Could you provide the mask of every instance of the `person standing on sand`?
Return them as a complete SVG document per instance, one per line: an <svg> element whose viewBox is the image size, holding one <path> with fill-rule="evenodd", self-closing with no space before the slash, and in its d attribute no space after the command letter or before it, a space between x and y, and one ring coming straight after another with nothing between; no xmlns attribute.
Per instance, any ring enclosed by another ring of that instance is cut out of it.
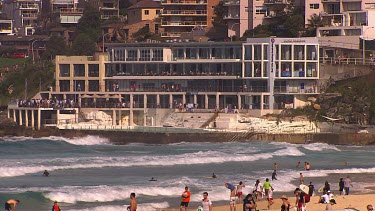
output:
<svg viewBox="0 0 375 211"><path fill-rule="evenodd" d="M242 196L243 194L242 190L245 186L241 180L239 183L239 185L237 185L237 190L238 202L239 204L242 200Z"/></svg>
<svg viewBox="0 0 375 211"><path fill-rule="evenodd" d="M287 195L283 195L281 198L282 202L281 209L281 211L288 211L293 207L289 204L291 203L289 202L287 197L285 196Z"/></svg>
<svg viewBox="0 0 375 211"><path fill-rule="evenodd" d="M346 176L348 177L343 180L344 182L344 187L346 196L347 195L349 195L350 187L350 186L353 187L352 183L349 177L350 176Z"/></svg>
<svg viewBox="0 0 375 211"><path fill-rule="evenodd" d="M52 211L61 211L61 208L59 206L57 201L55 201L53 207L52 206Z"/></svg>
<svg viewBox="0 0 375 211"><path fill-rule="evenodd" d="M212 203L210 199L208 199L208 193L206 192L204 192L203 195L202 203L203 211L212 211Z"/></svg>
<svg viewBox="0 0 375 211"><path fill-rule="evenodd" d="M180 206L180 211L185 211L183 210L187 211L188 210L188 206L190 201L191 192L190 192L188 187L185 187L185 191L183 193L181 197L182 197L181 203Z"/></svg>
<svg viewBox="0 0 375 211"><path fill-rule="evenodd" d="M262 192L263 188L261 184L260 185L260 180L258 179L255 184L255 186L253 192L255 194L255 198L256 198L258 202L261 197L262 199Z"/></svg>
<svg viewBox="0 0 375 211"><path fill-rule="evenodd" d="M237 201L236 194L236 190L235 186L229 183L225 182L224 184L226 188L228 188L230 191L230 211L236 211L236 199Z"/></svg>
<svg viewBox="0 0 375 211"><path fill-rule="evenodd" d="M339 191L340 195L344 195L344 183L343 178L340 178L339 185Z"/></svg>
<svg viewBox="0 0 375 211"><path fill-rule="evenodd" d="M268 195L269 191L269 190L273 190L273 188L271 184L272 183L270 183L268 178L266 178L266 182L263 183L263 186L266 198L269 198L269 193Z"/></svg>
<svg viewBox="0 0 375 211"><path fill-rule="evenodd" d="M136 197L135 193L131 193L130 196L131 202L130 207L130 211L136 211L137 207L137 202L135 197Z"/></svg>
<svg viewBox="0 0 375 211"><path fill-rule="evenodd" d="M16 211L16 208L17 204L21 203L20 202L20 200L9 199L5 204L5 211ZM11 206L13 205L13 210Z"/></svg>
<svg viewBox="0 0 375 211"><path fill-rule="evenodd" d="M297 211L302 211L306 204L305 203L305 193L302 192L300 188L296 188L294 192L295 196L296 196L296 200L295 204L297 208Z"/></svg>
<svg viewBox="0 0 375 211"><path fill-rule="evenodd" d="M333 210L333 205L337 204L336 203L334 199L331 199L327 205L326 206L326 210Z"/></svg>
<svg viewBox="0 0 375 211"><path fill-rule="evenodd" d="M308 188L309 186L309 195L311 198L314 194L314 184L313 186L312 182L310 182Z"/></svg>

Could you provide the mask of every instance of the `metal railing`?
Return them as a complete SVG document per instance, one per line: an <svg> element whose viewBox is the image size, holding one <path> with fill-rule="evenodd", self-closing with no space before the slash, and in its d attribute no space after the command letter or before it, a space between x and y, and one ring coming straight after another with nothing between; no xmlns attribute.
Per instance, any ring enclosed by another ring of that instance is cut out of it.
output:
<svg viewBox="0 0 375 211"><path fill-rule="evenodd" d="M205 26L207 25L207 21L162 21L161 24L163 26L196 26L200 25L201 26Z"/></svg>
<svg viewBox="0 0 375 211"><path fill-rule="evenodd" d="M60 13L74 13L83 14L83 9L79 8L61 8L60 11Z"/></svg>
<svg viewBox="0 0 375 211"><path fill-rule="evenodd" d="M161 2L162 6L164 4L207 4L207 0L162 0Z"/></svg>
<svg viewBox="0 0 375 211"><path fill-rule="evenodd" d="M207 15L207 10L163 10L162 14L165 15Z"/></svg>
<svg viewBox="0 0 375 211"><path fill-rule="evenodd" d="M334 64L351 65L375 65L375 59L370 58L366 58L365 61L365 63L363 63L363 58L343 58L325 57L321 57L320 59L320 63Z"/></svg>

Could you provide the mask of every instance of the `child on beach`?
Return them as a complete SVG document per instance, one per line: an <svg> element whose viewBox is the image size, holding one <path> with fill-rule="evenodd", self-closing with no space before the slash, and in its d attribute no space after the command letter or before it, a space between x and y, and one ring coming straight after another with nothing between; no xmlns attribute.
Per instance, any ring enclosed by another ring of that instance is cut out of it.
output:
<svg viewBox="0 0 375 211"><path fill-rule="evenodd" d="M267 200L268 202L268 206L267 204L268 209L271 209L272 204L274 204L273 199L273 191L271 188L268 192Z"/></svg>

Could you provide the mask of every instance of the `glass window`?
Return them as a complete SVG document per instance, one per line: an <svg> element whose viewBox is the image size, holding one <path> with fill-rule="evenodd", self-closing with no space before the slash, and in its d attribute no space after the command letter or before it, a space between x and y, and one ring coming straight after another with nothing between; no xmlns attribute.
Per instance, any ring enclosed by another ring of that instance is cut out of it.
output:
<svg viewBox="0 0 375 211"><path fill-rule="evenodd" d="M114 61L125 61L125 50L123 49L115 49L114 52Z"/></svg>
<svg viewBox="0 0 375 211"><path fill-rule="evenodd" d="M60 69L60 77L70 77L70 65L68 64L61 64L59 65Z"/></svg>
<svg viewBox="0 0 375 211"><path fill-rule="evenodd" d="M263 51L263 60L268 60L268 45L263 45L264 50Z"/></svg>
<svg viewBox="0 0 375 211"><path fill-rule="evenodd" d="M306 66L307 69L306 74L307 77L316 77L318 76L317 69L317 63L315 62L308 62Z"/></svg>
<svg viewBox="0 0 375 211"><path fill-rule="evenodd" d="M242 48L240 47L237 47L235 48L234 49L235 56L233 57L236 59L241 59L242 57Z"/></svg>
<svg viewBox="0 0 375 211"><path fill-rule="evenodd" d="M153 52L153 56L152 60L155 61L163 61L163 50L161 49L154 49Z"/></svg>
<svg viewBox="0 0 375 211"><path fill-rule="evenodd" d="M315 45L308 45L307 48L307 60L315 60L319 59L317 57L317 46Z"/></svg>
<svg viewBox="0 0 375 211"><path fill-rule="evenodd" d="M74 82L74 91L79 91L77 92L85 91L85 81L83 80L76 80L72 81Z"/></svg>
<svg viewBox="0 0 375 211"><path fill-rule="evenodd" d="M282 62L281 65L281 77L289 77L293 76L291 74L291 62Z"/></svg>
<svg viewBox="0 0 375 211"><path fill-rule="evenodd" d="M91 77L99 77L99 64L89 64L88 67L88 76Z"/></svg>
<svg viewBox="0 0 375 211"><path fill-rule="evenodd" d="M88 83L89 83L89 87L88 87L90 92L94 92L97 91L95 92L99 91L99 81L97 80L89 80Z"/></svg>
<svg viewBox="0 0 375 211"><path fill-rule="evenodd" d="M263 77L268 77L268 62L264 62L263 69Z"/></svg>
<svg viewBox="0 0 375 211"><path fill-rule="evenodd" d="M252 60L252 45L245 45L244 49L245 47L245 60Z"/></svg>
<svg viewBox="0 0 375 211"><path fill-rule="evenodd" d="M151 55L150 54L150 49L141 49L140 52L140 59L138 60L143 61L150 61L151 57L150 59Z"/></svg>
<svg viewBox="0 0 375 211"><path fill-rule="evenodd" d="M60 91L63 92L69 92L70 90L70 81L68 80L60 80L59 83L60 87Z"/></svg>
<svg viewBox="0 0 375 211"><path fill-rule="evenodd" d="M127 59L125 60L130 61L137 61L138 59L137 50L128 50L127 53Z"/></svg>
<svg viewBox="0 0 375 211"><path fill-rule="evenodd" d="M256 14L260 15L258 14L264 14L262 15L268 16L269 12L269 8L261 6L256 6L255 9L256 10Z"/></svg>
<svg viewBox="0 0 375 211"><path fill-rule="evenodd" d="M254 71L255 69L254 73L254 77L262 77L262 66L261 62L254 62Z"/></svg>
<svg viewBox="0 0 375 211"><path fill-rule="evenodd" d="M295 62L294 65L294 70L293 77L304 77L305 75L304 67L304 63L302 62Z"/></svg>
<svg viewBox="0 0 375 211"><path fill-rule="evenodd" d="M209 57L209 49L207 48L200 48L199 51L199 58L202 59L208 59Z"/></svg>
<svg viewBox="0 0 375 211"><path fill-rule="evenodd" d="M261 60L262 54L262 46L260 45L254 45L254 60Z"/></svg>
<svg viewBox="0 0 375 211"><path fill-rule="evenodd" d="M212 50L213 54L212 55L217 59L221 59L222 57L222 50L224 49L220 48L213 48Z"/></svg>
<svg viewBox="0 0 375 211"><path fill-rule="evenodd" d="M310 4L310 9L319 9L319 4Z"/></svg>
<svg viewBox="0 0 375 211"><path fill-rule="evenodd" d="M144 10L144 14L147 15L149 15L149 10Z"/></svg>
<svg viewBox="0 0 375 211"><path fill-rule="evenodd" d="M293 46L289 45L281 45L281 60L291 60L292 56L292 52L291 47Z"/></svg>
<svg viewBox="0 0 375 211"><path fill-rule="evenodd" d="M74 76L77 77L81 77L85 76L85 65L83 64L76 64L72 65L74 66Z"/></svg>
<svg viewBox="0 0 375 211"><path fill-rule="evenodd" d="M294 48L294 60L304 60L304 53L305 55L304 45L295 45Z"/></svg>

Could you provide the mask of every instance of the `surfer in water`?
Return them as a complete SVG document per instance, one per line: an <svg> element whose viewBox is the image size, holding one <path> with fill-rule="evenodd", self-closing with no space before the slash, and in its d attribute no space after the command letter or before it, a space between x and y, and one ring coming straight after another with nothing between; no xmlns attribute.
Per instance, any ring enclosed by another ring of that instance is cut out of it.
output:
<svg viewBox="0 0 375 211"><path fill-rule="evenodd" d="M217 178L217 177L214 172L212 175L212 178Z"/></svg>
<svg viewBox="0 0 375 211"><path fill-rule="evenodd" d="M5 211L15 211L16 209L16 205L20 203L20 200L9 199L5 204ZM12 206L13 204L13 208L12 210Z"/></svg>
<svg viewBox="0 0 375 211"><path fill-rule="evenodd" d="M153 177L150 177L152 178L148 181L158 181Z"/></svg>

